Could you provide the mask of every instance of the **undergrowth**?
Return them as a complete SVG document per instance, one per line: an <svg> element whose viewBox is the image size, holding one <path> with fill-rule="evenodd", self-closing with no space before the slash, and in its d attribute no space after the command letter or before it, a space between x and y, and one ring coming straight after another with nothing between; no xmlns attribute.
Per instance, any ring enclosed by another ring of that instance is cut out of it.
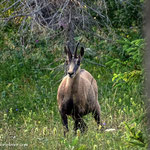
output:
<svg viewBox="0 0 150 150"><path fill-rule="evenodd" d="M146 121L144 105L143 84L144 79L142 61L144 45L144 41L139 35L138 31L135 29L131 30L128 34L124 34L124 31L118 29L118 39L111 42L104 40L100 41L93 39L86 45L85 60L83 60L81 67L89 71L94 76L97 81L99 90L99 102L101 106L101 118L105 129L115 129L114 131L110 132L98 130L96 123L90 114L84 117L84 119L88 126L88 131L82 135L79 130L76 137L73 133L73 121L69 116L69 128L70 130L66 137L63 136L63 129L60 116L58 110L56 97L59 84L64 75L64 64L65 56L62 57L63 51L61 42L53 44L51 40L45 40L44 37L37 38L39 37L30 38L32 42L21 45L19 42L19 34L11 27L7 27L0 31L0 95L0 149L7 149L11 148L16 149L32 149L71 150L98 150L115 149L126 150L133 149L146 149L148 140L148 136L146 133ZM95 64L86 61L89 60L95 63ZM88 51L95 52L90 54ZM102 66L96 64L104 64Z"/></svg>

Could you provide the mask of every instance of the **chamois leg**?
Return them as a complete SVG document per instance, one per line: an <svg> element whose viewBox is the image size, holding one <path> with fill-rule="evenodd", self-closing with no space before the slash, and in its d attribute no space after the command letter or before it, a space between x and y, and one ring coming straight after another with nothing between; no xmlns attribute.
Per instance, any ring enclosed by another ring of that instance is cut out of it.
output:
<svg viewBox="0 0 150 150"><path fill-rule="evenodd" d="M64 136L66 136L66 134L69 130L68 127L68 121L67 116L64 112L60 112L62 120L62 121L64 128Z"/></svg>
<svg viewBox="0 0 150 150"><path fill-rule="evenodd" d="M97 111L96 110L93 114L96 122L97 122L98 125L100 125L100 113Z"/></svg>
<svg viewBox="0 0 150 150"><path fill-rule="evenodd" d="M79 128L79 123L78 119L73 119L75 120L74 125L74 129L76 135L76 132Z"/></svg>
<svg viewBox="0 0 150 150"><path fill-rule="evenodd" d="M80 129L82 133L87 129L87 125L86 124L82 118L80 118Z"/></svg>
<svg viewBox="0 0 150 150"><path fill-rule="evenodd" d="M83 119L81 118L77 118L75 120L74 127L75 135L76 133L76 132L79 128L82 133L86 130L87 126Z"/></svg>
<svg viewBox="0 0 150 150"><path fill-rule="evenodd" d="M95 119L95 121L96 121L98 126L101 125L102 126L100 119L100 106L98 104L99 107L96 108L93 112L94 113L92 113Z"/></svg>

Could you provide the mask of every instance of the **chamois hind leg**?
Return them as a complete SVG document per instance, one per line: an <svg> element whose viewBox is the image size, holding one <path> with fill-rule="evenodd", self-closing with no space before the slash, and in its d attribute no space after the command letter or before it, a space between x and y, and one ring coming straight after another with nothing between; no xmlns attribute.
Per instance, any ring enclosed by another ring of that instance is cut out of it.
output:
<svg viewBox="0 0 150 150"><path fill-rule="evenodd" d="M79 123L78 119L74 119L75 123L74 121L74 129L76 135L76 132L79 128Z"/></svg>
<svg viewBox="0 0 150 150"><path fill-rule="evenodd" d="M87 126L83 119L84 118L80 118L79 125L80 123L80 129L82 133L86 130L87 130Z"/></svg>
<svg viewBox="0 0 150 150"><path fill-rule="evenodd" d="M99 103L96 108L92 113L95 119L95 121L96 121L98 126L101 125L102 127L102 124L100 118L100 108Z"/></svg>
<svg viewBox="0 0 150 150"><path fill-rule="evenodd" d="M84 118L75 118L74 121L75 119L74 127L75 135L76 133L76 132L79 128L82 133L86 130L87 126L83 119Z"/></svg>
<svg viewBox="0 0 150 150"><path fill-rule="evenodd" d="M62 123L64 127L64 136L66 136L66 133L69 131L68 126L68 121L67 116L64 112L60 111L61 117L62 119Z"/></svg>

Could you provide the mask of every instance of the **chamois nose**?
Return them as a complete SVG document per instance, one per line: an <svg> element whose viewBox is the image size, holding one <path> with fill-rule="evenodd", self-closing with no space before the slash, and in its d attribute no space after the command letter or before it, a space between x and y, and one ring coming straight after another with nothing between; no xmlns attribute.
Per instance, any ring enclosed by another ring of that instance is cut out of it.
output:
<svg viewBox="0 0 150 150"><path fill-rule="evenodd" d="M68 72L70 78L71 77L72 77L74 73L75 72Z"/></svg>

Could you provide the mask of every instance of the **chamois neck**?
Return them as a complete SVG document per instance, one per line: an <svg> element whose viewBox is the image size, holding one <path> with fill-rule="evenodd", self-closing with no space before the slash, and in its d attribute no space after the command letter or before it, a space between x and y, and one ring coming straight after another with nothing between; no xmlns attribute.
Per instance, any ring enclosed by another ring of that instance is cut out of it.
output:
<svg viewBox="0 0 150 150"><path fill-rule="evenodd" d="M79 71L74 78L70 78L68 75L67 81L67 85L70 89L71 88L76 84L77 84L77 83L79 79L79 77L80 71Z"/></svg>

